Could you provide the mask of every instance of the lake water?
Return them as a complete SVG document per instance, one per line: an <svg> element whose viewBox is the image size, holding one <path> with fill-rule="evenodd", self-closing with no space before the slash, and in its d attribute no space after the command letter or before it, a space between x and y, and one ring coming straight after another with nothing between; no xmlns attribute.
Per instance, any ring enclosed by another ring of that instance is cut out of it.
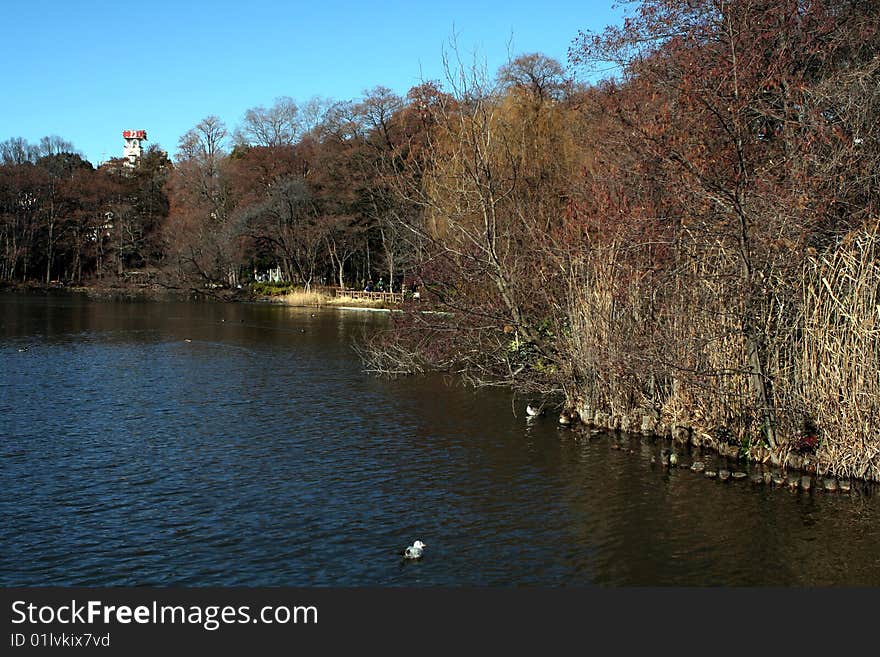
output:
<svg viewBox="0 0 880 657"><path fill-rule="evenodd" d="M75 296L0 295L0 585L492 586L537 585L880 585L880 502L874 488L856 486L852 493L792 492L742 481L722 483L684 469L666 470L650 462L661 446L636 438L613 450L616 438L563 429L547 416L526 424L523 401L504 391L473 391L439 377L384 380L365 374L351 344L364 333L383 329L387 314L246 304L97 302ZM417 538L428 544L423 561L404 564L397 552Z"/></svg>

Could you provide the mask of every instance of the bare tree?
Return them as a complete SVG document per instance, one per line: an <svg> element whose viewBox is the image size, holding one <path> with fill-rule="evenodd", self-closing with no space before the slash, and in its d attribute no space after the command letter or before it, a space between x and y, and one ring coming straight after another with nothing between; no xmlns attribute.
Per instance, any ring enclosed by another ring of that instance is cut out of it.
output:
<svg viewBox="0 0 880 657"><path fill-rule="evenodd" d="M236 284L238 268L237 256L240 227L230 219L227 189L221 174L225 158L225 147L228 134L225 124L215 115L205 118L180 138L177 161L171 187L182 208L170 224L180 224L178 234L170 235L179 261L191 269L209 285L219 281Z"/></svg>
<svg viewBox="0 0 880 657"><path fill-rule="evenodd" d="M178 159L195 159L215 169L217 160L223 153L228 131L223 121L215 115L211 115L202 120L193 128L188 131L180 138L178 146Z"/></svg>
<svg viewBox="0 0 880 657"><path fill-rule="evenodd" d="M201 194L210 200L218 207L212 208L213 213L218 214L220 199L219 170L219 163L224 153L224 148L228 133L224 123L218 116L212 115L205 118L181 137L179 141L178 161L187 163L196 174L201 187Z"/></svg>
<svg viewBox="0 0 880 657"><path fill-rule="evenodd" d="M328 218L328 231L325 237L326 249L334 268L339 288L345 289L345 267L347 263L365 244L363 228L354 224L351 217L343 216Z"/></svg>
<svg viewBox="0 0 880 657"><path fill-rule="evenodd" d="M12 138L0 143L0 164L7 165L20 165L26 163L35 163L40 156L39 149L37 146L30 144L24 138L19 137Z"/></svg>
<svg viewBox="0 0 880 657"><path fill-rule="evenodd" d="M234 137L237 144L270 147L290 146L296 143L303 129L303 118L297 104L292 98L286 96L277 98L272 106L268 108L259 106L247 110L240 126L236 129Z"/></svg>
<svg viewBox="0 0 880 657"><path fill-rule="evenodd" d="M563 293L567 243L561 237L561 219L564 215L569 172L576 170L571 119L562 103L521 95L490 79L481 65L463 65L454 51L456 64L446 60L449 94L413 95L412 123L424 126L424 132L396 145L395 190L402 197L397 204L419 210L395 214L398 232L385 231L385 249L403 234L426 255L420 269L424 292L454 314L454 327L442 317L421 318L414 314L412 323L393 337L396 348L407 344L439 367L451 367L478 385L510 384L537 392L560 393L551 373L559 371L559 356L553 338L565 316L557 300Z"/></svg>
<svg viewBox="0 0 880 657"><path fill-rule="evenodd" d="M300 107L300 115L301 133L304 134L313 132L320 126L323 121L325 116L334 103L331 99L325 98L318 96L312 96Z"/></svg>
<svg viewBox="0 0 880 657"><path fill-rule="evenodd" d="M250 205L245 209L243 217L248 233L260 248L272 255L279 261L288 280L299 279L308 290L311 286L317 269L318 259L325 245L330 229L318 214L313 196L304 180L295 176L279 180L269 188L266 198L261 202Z"/></svg>
<svg viewBox="0 0 880 657"><path fill-rule="evenodd" d="M497 73L498 80L504 87L522 89L542 100L561 97L569 84L565 77L564 70L561 64L556 60L541 53L522 54L501 67Z"/></svg>
<svg viewBox="0 0 880 657"><path fill-rule="evenodd" d="M321 136L325 138L330 138L341 141L347 141L364 137L365 129L363 122L363 116L355 102L351 101L337 101L328 108L324 114L322 120L317 129Z"/></svg>
<svg viewBox="0 0 880 657"><path fill-rule="evenodd" d="M37 148L37 153L39 157L47 157L66 153L71 154L81 155L75 148L73 143L56 135L42 137Z"/></svg>
<svg viewBox="0 0 880 657"><path fill-rule="evenodd" d="M362 117L364 125L383 141L383 147L391 148L394 146L390 132L390 126L393 116L402 109L404 104L402 98L392 92L389 88L382 86L377 86L365 92L363 100L356 105L356 110Z"/></svg>

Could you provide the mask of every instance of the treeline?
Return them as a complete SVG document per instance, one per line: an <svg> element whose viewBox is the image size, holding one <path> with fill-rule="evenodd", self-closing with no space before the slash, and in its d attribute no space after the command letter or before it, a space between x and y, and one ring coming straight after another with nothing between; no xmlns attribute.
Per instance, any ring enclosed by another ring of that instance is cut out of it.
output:
<svg viewBox="0 0 880 657"><path fill-rule="evenodd" d="M505 385L577 408L585 418L627 428L643 427L752 455L815 451L820 469L867 478L880 478L880 274L877 231L880 188L880 13L870 0L643 0L623 25L598 34L581 33L570 45L568 69L543 54L520 55L492 75L451 55L445 80L419 84L403 98L380 86L351 102L277 100L272 107L254 107L232 132L215 116L204 119L181 139L173 166L155 149L134 171L113 163L96 171L74 155L3 147L0 180L4 280L102 277L152 267L166 284L200 289L244 284L257 272L280 266L285 279L307 286L323 283L357 287L382 275L396 287L417 282L425 305L449 313L405 313L363 350L369 369L392 374L440 369L459 373L479 385ZM587 86L573 79L591 69L605 70L603 81Z"/></svg>
<svg viewBox="0 0 880 657"><path fill-rule="evenodd" d="M167 157L157 148L148 150L137 169L128 170L120 160L110 161L97 170L76 151L71 142L52 135L33 145L18 137L0 143L0 283L39 281L45 284L56 282L80 283L98 278L123 276L126 270L161 261L164 248L160 234L162 223L168 212L168 201L164 186L171 167Z"/></svg>
<svg viewBox="0 0 880 657"><path fill-rule="evenodd" d="M172 210L167 223L168 269L178 278L236 286L271 269L279 268L283 279L308 288L316 284L362 288L370 280L383 277L398 289L405 275L415 276L415 254L401 239L398 217L409 210L407 203L395 197L389 179L401 149L426 127L418 122L413 102L378 86L357 101L337 102L313 99L301 107L290 98L279 98L273 106L252 108L232 134L218 117L208 116L181 139L175 170L168 187Z"/></svg>
<svg viewBox="0 0 880 657"><path fill-rule="evenodd" d="M628 430L651 430L732 454L800 463L808 453L813 467L845 476L880 479L880 242L877 234L880 187L880 16L875 3L856 0L785 1L643 0L623 26L578 36L568 52L573 67L613 70L604 82L579 90L535 70L540 57L521 58L493 82L473 70L453 77L452 102L440 106L425 150L400 190L422 212L410 229L426 243L422 273L454 316L408 315L367 353L372 369L394 373L438 368L459 372L480 384L504 383L577 409L584 419Z"/></svg>

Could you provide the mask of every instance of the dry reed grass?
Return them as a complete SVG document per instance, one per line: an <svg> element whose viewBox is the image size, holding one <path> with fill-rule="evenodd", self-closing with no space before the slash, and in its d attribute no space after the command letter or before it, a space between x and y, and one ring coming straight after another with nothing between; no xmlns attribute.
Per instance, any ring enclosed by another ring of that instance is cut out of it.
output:
<svg viewBox="0 0 880 657"><path fill-rule="evenodd" d="M381 300L373 300L360 298L356 298L348 296L337 296L333 297L326 297L324 303L331 306L353 306L367 308L386 308L390 307L388 303Z"/></svg>
<svg viewBox="0 0 880 657"><path fill-rule="evenodd" d="M807 414L820 430L819 469L843 476L880 480L880 237L877 225L849 234L831 254L807 257L802 285L802 312L799 323L800 330L794 333L789 358L789 367L794 375L781 382L781 391L792 409Z"/></svg>
<svg viewBox="0 0 880 657"><path fill-rule="evenodd" d="M332 296L320 290L314 290L306 291L303 287L283 295L273 297L273 301L284 305L306 307L325 307L352 306L366 308L386 308L391 307L388 303L381 300L375 300L342 296Z"/></svg>
<svg viewBox="0 0 880 657"><path fill-rule="evenodd" d="M573 270L569 299L570 330L565 347L570 355L573 386L586 409L614 416L636 417L650 411L662 425L685 427L702 437L702 443L718 447L724 442L738 443L745 452L762 442L764 416L751 387L744 328L745 317L757 317L762 339L762 356L772 395L771 409L781 445L780 456L797 447L805 426L818 426L821 438L816 452L819 472L880 481L880 239L876 227L851 234L825 256L805 257L802 269L793 268L795 280L773 279L771 293L756 299L748 309L735 255L721 244L680 241L676 267L661 282L637 275L631 252L616 244L592 247Z"/></svg>
<svg viewBox="0 0 880 657"><path fill-rule="evenodd" d="M294 306L321 306L326 304L330 299L326 295L313 291L307 291L304 289L298 289L278 297L279 303Z"/></svg>

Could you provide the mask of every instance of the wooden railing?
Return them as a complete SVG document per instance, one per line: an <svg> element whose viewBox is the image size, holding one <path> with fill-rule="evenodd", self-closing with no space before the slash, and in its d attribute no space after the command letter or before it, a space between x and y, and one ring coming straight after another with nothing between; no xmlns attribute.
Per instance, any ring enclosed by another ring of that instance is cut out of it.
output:
<svg viewBox="0 0 880 657"><path fill-rule="evenodd" d="M333 297L348 297L354 299L376 300L391 303L402 303L404 299L404 292L384 292L357 290L350 290L336 287L332 289L334 290Z"/></svg>

